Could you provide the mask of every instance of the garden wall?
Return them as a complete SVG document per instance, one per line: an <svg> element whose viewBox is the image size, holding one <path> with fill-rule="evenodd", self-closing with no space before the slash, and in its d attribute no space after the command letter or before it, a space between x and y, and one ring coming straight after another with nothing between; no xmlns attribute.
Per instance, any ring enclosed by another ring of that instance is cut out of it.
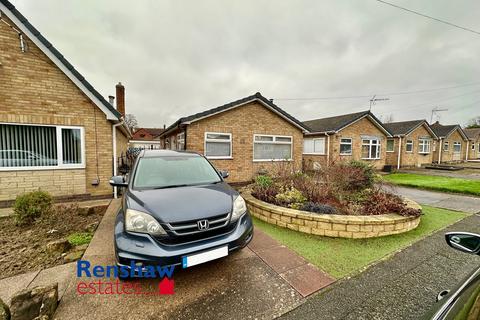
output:
<svg viewBox="0 0 480 320"><path fill-rule="evenodd" d="M367 238L384 236L406 232L416 228L420 221L420 217L404 216L393 214L361 216L321 214L317 214L278 206L255 199L249 192L242 193L251 214L261 220L278 226L310 234L332 237L351 238ZM422 209L418 204L410 200L406 199L408 206L417 209Z"/></svg>

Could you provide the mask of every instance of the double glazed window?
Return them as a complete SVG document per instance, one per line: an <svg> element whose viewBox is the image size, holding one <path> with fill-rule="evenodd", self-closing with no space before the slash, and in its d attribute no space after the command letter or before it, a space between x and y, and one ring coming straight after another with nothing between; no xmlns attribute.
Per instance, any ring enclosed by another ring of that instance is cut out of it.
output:
<svg viewBox="0 0 480 320"><path fill-rule="evenodd" d="M293 138L289 136L262 135L261 135L254 135L254 150L253 161L273 161L288 160L292 160L292 142Z"/></svg>
<svg viewBox="0 0 480 320"><path fill-rule="evenodd" d="M186 133L182 132L177 135L177 150L184 150L185 148L185 134Z"/></svg>
<svg viewBox="0 0 480 320"><path fill-rule="evenodd" d="M449 142L447 141L444 142L443 150L448 152L449 150Z"/></svg>
<svg viewBox="0 0 480 320"><path fill-rule="evenodd" d="M232 158L232 135L229 133L223 133L205 132L205 156L211 159L228 159Z"/></svg>
<svg viewBox="0 0 480 320"><path fill-rule="evenodd" d="M419 149L418 153L422 154L426 154L430 153L430 149L431 141L430 139L420 138L419 141Z"/></svg>
<svg viewBox="0 0 480 320"><path fill-rule="evenodd" d="M340 155L352 155L352 139L350 138L342 138L340 141Z"/></svg>
<svg viewBox="0 0 480 320"><path fill-rule="evenodd" d="M83 128L77 127L51 126L24 125L12 124L0 124L0 170L24 169L63 168L75 168L84 167L84 145Z"/></svg>
<svg viewBox="0 0 480 320"><path fill-rule="evenodd" d="M386 151L389 152L394 152L394 139L387 139Z"/></svg>
<svg viewBox="0 0 480 320"><path fill-rule="evenodd" d="M315 154L324 155L325 153L325 138L314 138L312 139L304 139L304 148L303 153L306 154Z"/></svg>
<svg viewBox="0 0 480 320"><path fill-rule="evenodd" d="M454 142L453 145L453 152L456 153L460 153L461 151L461 143L459 142Z"/></svg>
<svg viewBox="0 0 480 320"><path fill-rule="evenodd" d="M413 152L413 140L406 140L406 152L410 152L409 153Z"/></svg>
<svg viewBox="0 0 480 320"><path fill-rule="evenodd" d="M377 138L371 138L367 139L363 138L362 141L362 159L371 160L376 159L380 159L380 147L381 149L380 140Z"/></svg>

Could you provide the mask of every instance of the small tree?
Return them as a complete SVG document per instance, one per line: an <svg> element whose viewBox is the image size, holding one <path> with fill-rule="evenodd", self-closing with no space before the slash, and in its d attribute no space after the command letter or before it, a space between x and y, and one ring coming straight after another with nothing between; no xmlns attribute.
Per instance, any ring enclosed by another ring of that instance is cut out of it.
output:
<svg viewBox="0 0 480 320"><path fill-rule="evenodd" d="M131 132L135 132L138 127L138 122L135 116L136 115L130 114L126 114L124 120L125 124L127 125Z"/></svg>
<svg viewBox="0 0 480 320"><path fill-rule="evenodd" d="M480 116L478 116L478 117L470 119L467 124L466 127L467 128L480 128Z"/></svg>

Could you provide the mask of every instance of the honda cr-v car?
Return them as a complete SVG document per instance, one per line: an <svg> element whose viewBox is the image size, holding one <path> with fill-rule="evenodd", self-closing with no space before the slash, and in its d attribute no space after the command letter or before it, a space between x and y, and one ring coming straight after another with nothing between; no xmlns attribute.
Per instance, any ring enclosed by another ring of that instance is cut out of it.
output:
<svg viewBox="0 0 480 320"><path fill-rule="evenodd" d="M111 177L110 185L124 188L123 193L122 206L116 218L114 236L116 261L119 266L128 267L134 265L136 270L139 266L158 265L164 266L179 265L185 268L211 260L227 256L231 251L245 247L253 238L253 225L244 200L237 192L224 181L229 173L216 170L206 158L196 153L161 150L146 150L139 154L127 181L121 176Z"/></svg>

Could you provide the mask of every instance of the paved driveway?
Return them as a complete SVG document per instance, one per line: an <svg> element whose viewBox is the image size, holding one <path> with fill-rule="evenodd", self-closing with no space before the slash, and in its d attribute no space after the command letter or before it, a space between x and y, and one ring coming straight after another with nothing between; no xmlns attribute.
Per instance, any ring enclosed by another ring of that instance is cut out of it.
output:
<svg viewBox="0 0 480 320"><path fill-rule="evenodd" d="M452 288L472 271L480 266L480 257L462 253L448 247L443 238L446 231L460 230L480 233L480 216L473 215L439 232L418 242L391 258L372 267L355 277L337 282L324 292L309 298L307 302L280 318L285 319L347 319L351 320L370 319L418 319L429 310L435 302L436 295L442 290Z"/></svg>
<svg viewBox="0 0 480 320"><path fill-rule="evenodd" d="M187 271L179 270L175 272L175 295L169 295L79 295L76 291L78 279L72 279L62 299L54 319L213 319L238 319L271 318L282 313L295 306L304 298L289 285L287 281L249 249L246 248L226 258L197 266ZM91 243L84 256L84 260L89 260L92 264L109 265L114 264L112 230L119 202L116 200L117 206L110 206ZM140 281L143 291L150 292L158 291L158 280ZM93 279L81 279L86 282ZM113 281L108 278L103 281Z"/></svg>

